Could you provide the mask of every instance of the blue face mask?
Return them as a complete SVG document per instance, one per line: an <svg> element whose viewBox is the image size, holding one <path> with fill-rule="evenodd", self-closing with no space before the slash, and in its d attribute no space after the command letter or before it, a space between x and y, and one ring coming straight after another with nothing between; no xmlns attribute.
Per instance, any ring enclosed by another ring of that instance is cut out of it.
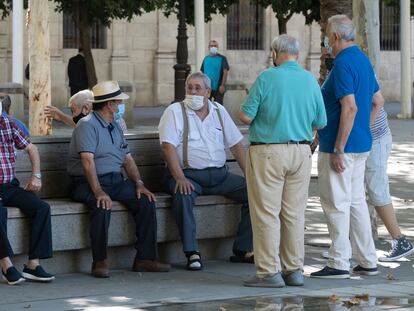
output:
<svg viewBox="0 0 414 311"><path fill-rule="evenodd" d="M122 118L125 113L125 104L123 103L118 105L118 112L114 113L114 119L117 120Z"/></svg>
<svg viewBox="0 0 414 311"><path fill-rule="evenodd" d="M324 38L324 47L327 49L328 53L332 55L333 50L332 47L329 42L329 39L326 35Z"/></svg>
<svg viewBox="0 0 414 311"><path fill-rule="evenodd" d="M210 47L209 51L210 51L211 54L217 54L218 52L218 48L216 47Z"/></svg>

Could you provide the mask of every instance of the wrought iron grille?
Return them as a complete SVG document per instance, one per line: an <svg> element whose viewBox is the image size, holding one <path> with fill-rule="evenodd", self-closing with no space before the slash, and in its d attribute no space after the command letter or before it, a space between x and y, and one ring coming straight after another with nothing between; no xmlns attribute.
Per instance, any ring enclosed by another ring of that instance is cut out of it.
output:
<svg viewBox="0 0 414 311"><path fill-rule="evenodd" d="M264 9L257 4L250 4L250 0L241 0L237 3L232 5L227 16L227 50L263 50L263 33L264 13Z"/></svg>
<svg viewBox="0 0 414 311"><path fill-rule="evenodd" d="M389 6L385 5L383 1L380 1L380 49L387 51L396 51L400 50L400 9L399 5L393 6Z"/></svg>
<svg viewBox="0 0 414 311"><path fill-rule="evenodd" d="M80 40L79 31L74 22L71 15L63 14L63 48L78 48L80 45ZM99 23L94 23L91 27L91 48L96 49L106 49L107 44L106 27L105 27Z"/></svg>

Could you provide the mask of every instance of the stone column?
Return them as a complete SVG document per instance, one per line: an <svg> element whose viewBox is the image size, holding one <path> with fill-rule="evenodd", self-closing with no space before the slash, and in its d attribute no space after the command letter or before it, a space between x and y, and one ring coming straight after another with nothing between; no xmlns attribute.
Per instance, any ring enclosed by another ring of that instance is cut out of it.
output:
<svg viewBox="0 0 414 311"><path fill-rule="evenodd" d="M411 92L412 83L411 81L410 47L410 37L410 1L406 0L400 0L400 8L401 20L400 24L401 32L401 113L398 117L405 118L412 118Z"/></svg>
<svg viewBox="0 0 414 311"><path fill-rule="evenodd" d="M122 90L130 96L126 103L125 107L126 109L124 118L129 129L135 126L133 110L135 103L135 88L133 84L134 79L133 70L133 66L131 66L131 61L128 52L128 43L130 42L127 35L129 24L124 20L119 21L114 21L112 25L112 55L110 61L111 75L111 79L119 82Z"/></svg>
<svg viewBox="0 0 414 311"><path fill-rule="evenodd" d="M195 35L196 35L195 39L196 61L196 70L199 70L201 68L202 62L204 58L205 41L204 16L204 0L194 0L195 12Z"/></svg>
<svg viewBox="0 0 414 311"><path fill-rule="evenodd" d="M13 9L12 28L13 26L12 35L12 71L12 82L15 83L23 84L23 22L23 0L13 0Z"/></svg>

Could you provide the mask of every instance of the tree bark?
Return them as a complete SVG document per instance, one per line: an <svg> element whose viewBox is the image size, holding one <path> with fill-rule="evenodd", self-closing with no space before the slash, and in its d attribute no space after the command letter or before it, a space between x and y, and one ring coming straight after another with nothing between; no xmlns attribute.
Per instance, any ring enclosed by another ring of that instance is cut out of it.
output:
<svg viewBox="0 0 414 311"><path fill-rule="evenodd" d="M29 17L27 21L28 26L29 48L30 75L29 86L29 127L31 135L38 136L43 136L52 134L52 123L51 119L47 118L44 113L44 108L51 104L50 60L49 35L49 17L48 0L29 0Z"/></svg>
<svg viewBox="0 0 414 311"><path fill-rule="evenodd" d="M288 33L287 32L287 25L288 19L282 18L277 18L279 31L279 35L284 34Z"/></svg>
<svg viewBox="0 0 414 311"><path fill-rule="evenodd" d="M324 38L326 34L326 27L328 19L332 16L338 14L344 14L348 16L348 17L352 19L352 0L320 0L320 14L321 18L320 22L321 28L321 43L323 43ZM319 82L321 85L325 81L327 73L326 60L329 56L326 52L322 44L321 45L321 58L320 73Z"/></svg>

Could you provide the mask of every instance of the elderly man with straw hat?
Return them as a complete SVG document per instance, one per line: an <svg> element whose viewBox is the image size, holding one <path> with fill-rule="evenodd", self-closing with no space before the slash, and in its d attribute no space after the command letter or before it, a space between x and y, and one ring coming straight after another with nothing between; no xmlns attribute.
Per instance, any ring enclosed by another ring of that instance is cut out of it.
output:
<svg viewBox="0 0 414 311"><path fill-rule="evenodd" d="M135 247L137 251L133 266L133 271L166 272L170 270L170 265L161 263L157 261L155 197L145 186L138 169L132 157L120 126L114 120L114 116L118 111L119 107L129 96L121 92L119 85L116 81L107 81L96 84L93 88L94 97L93 102L93 112L79 121L73 133L69 149L68 171L72 179L71 197L74 201L86 203L90 209L90 232L93 260L91 273L95 277L109 277L109 271L107 261L107 243L112 204L112 200L118 201L124 205L132 212L136 226L136 236L137 240ZM124 179L122 168L126 172L128 179Z"/></svg>

